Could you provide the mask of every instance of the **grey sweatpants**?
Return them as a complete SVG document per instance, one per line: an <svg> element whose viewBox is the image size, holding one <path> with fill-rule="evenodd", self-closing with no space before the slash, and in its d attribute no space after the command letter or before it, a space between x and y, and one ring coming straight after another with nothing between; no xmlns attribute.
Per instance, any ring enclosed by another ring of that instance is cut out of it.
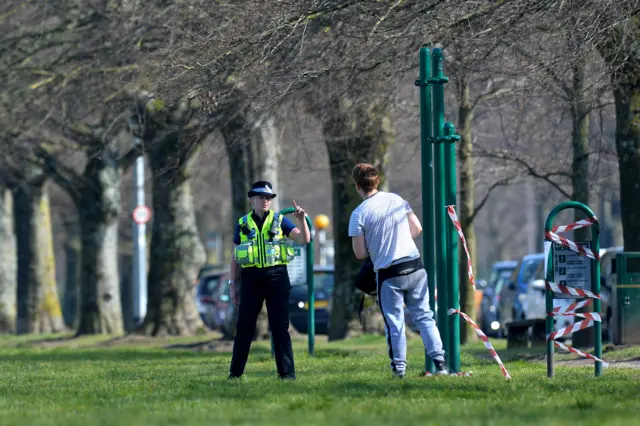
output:
<svg viewBox="0 0 640 426"><path fill-rule="evenodd" d="M405 372L406 366L406 344L404 306L405 304L420 332L423 343L429 357L438 360L444 360L444 352L441 338L429 306L429 298L427 282L427 274L423 268L413 273L388 279L378 285L378 303L384 318L385 330L392 370L399 373Z"/></svg>

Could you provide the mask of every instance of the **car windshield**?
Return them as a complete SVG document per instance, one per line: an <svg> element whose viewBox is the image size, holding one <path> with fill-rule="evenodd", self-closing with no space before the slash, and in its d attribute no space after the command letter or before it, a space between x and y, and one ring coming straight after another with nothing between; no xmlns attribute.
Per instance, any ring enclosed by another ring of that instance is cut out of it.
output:
<svg viewBox="0 0 640 426"><path fill-rule="evenodd" d="M317 288L321 288L330 293L333 289L334 283L334 274L331 272L314 272L314 286Z"/></svg>
<svg viewBox="0 0 640 426"><path fill-rule="evenodd" d="M322 289L328 292L332 292L334 285L334 273L331 271L314 271L314 287L317 289ZM300 281L291 284L293 286L306 286L308 282L304 281Z"/></svg>
<svg viewBox="0 0 640 426"><path fill-rule="evenodd" d="M523 262L521 276L522 277L521 282L526 283L535 278L534 277L534 275L538 268L538 267L542 261L542 259L532 259L524 261ZM541 277L535 277L536 279Z"/></svg>
<svg viewBox="0 0 640 426"><path fill-rule="evenodd" d="M213 276L205 278L204 283L198 287L198 295L212 295L216 289L220 281L220 276Z"/></svg>
<svg viewBox="0 0 640 426"><path fill-rule="evenodd" d="M495 283L495 294L499 294L504 284L507 283L510 278L512 274L512 271L508 270L503 270L501 274L498 277L498 278Z"/></svg>
<svg viewBox="0 0 640 426"><path fill-rule="evenodd" d="M513 269L506 269L494 269L491 273L489 280L487 284L488 287L497 287L500 282L506 280L512 275Z"/></svg>

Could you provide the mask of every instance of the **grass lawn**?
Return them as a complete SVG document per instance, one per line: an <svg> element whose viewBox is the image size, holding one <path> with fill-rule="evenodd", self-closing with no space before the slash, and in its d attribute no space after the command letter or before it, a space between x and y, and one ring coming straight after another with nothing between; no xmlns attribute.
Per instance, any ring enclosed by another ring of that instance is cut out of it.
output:
<svg viewBox="0 0 640 426"><path fill-rule="evenodd" d="M593 367L557 367L557 378L546 380L544 363L519 360L517 354L503 351L505 343L497 340L493 344L502 355L513 380L504 380L494 360L479 358L487 352L479 343L462 349L463 370L473 372L473 377L420 377L424 358L419 339L410 339L408 376L403 380L392 379L389 372L384 339L377 336L366 336L345 342L330 343L318 338L315 358L306 355L306 340L295 343L298 380L282 382L276 379L268 342L254 343L244 381L226 381L231 354L219 351L170 348L166 346L206 341L212 337L164 340L115 345L105 344L106 337L95 337L63 342L55 346L31 343L40 337L0 337L0 425L83 425L222 425L226 424L367 425L506 425L511 423L538 425L625 425L640 424L640 369L608 368L600 379L593 378ZM630 355L640 353L629 348Z"/></svg>

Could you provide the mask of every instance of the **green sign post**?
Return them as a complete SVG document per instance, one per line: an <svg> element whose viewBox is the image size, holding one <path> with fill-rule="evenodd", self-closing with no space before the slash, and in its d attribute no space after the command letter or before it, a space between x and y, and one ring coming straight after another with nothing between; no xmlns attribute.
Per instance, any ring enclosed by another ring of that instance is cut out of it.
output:
<svg viewBox="0 0 640 426"><path fill-rule="evenodd" d="M572 208L577 209L585 213L587 217L595 221L591 226L592 236L590 249L595 255L596 259L591 259L590 281L591 285L591 289L584 289L596 294L600 294L600 264L598 259L600 248L599 239L600 225L597 221L594 213L589 207L582 203L574 201L568 201L559 204L553 208L547 217L545 223L545 240L552 241L549 235L553 228L553 222L558 214L563 210ZM548 337L554 330L554 317L548 314L553 311L554 292L546 285L546 333ZM552 379L555 375L554 362L554 343L553 339L547 339L546 345L547 359L547 376ZM602 333L600 321L594 321L594 355L601 360L602 357ZM553 248L549 250L547 260L545 278L546 281L558 285L564 284L554 282L554 261ZM598 377L602 375L602 361L595 361L595 376ZM600 313L601 309L601 300L596 298L594 301L594 312ZM581 245L577 241L576 245Z"/></svg>
<svg viewBox="0 0 640 426"><path fill-rule="evenodd" d="M419 80L415 82L420 88L420 106L421 140L422 186L422 193L423 241L423 252L425 259L424 263L428 278L429 302L431 310L436 313L435 288L435 277L436 265L434 233L434 214L432 197L434 188L433 181L434 177L433 168L433 146L430 141L433 133L431 87L427 81L431 73L431 51L427 48L421 48L419 53L420 67ZM434 373L434 364L425 349L425 371Z"/></svg>
<svg viewBox="0 0 640 426"><path fill-rule="evenodd" d="M306 280L308 288L308 353L313 356L314 353L315 339L315 292L313 268L314 264L313 237L313 227L312 222L308 215L304 215L311 234L311 240L305 249L306 255ZM295 208L285 208L279 212L283 215L290 214L295 212Z"/></svg>
<svg viewBox="0 0 640 426"><path fill-rule="evenodd" d="M449 80L444 75L444 56L441 48L433 49L433 55L429 48L423 47L419 51L420 67L420 75L415 84L420 87L421 131L422 191L424 232L423 243L423 253L426 259L424 263L428 275L430 303L431 309L435 311L435 290L437 286L437 322L447 356L447 363L452 371L460 372L460 320L458 314L448 316L449 308L459 309L458 256L458 237L456 229L447 217L446 205L456 205L456 149L455 142L460 140L452 123L445 123L444 84ZM432 372L434 367L426 354L425 369Z"/></svg>

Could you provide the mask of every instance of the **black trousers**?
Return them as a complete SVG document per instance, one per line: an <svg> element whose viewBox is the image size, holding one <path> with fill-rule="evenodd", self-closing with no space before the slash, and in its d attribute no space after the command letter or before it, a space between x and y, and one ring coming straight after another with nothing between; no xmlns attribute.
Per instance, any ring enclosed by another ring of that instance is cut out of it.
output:
<svg viewBox="0 0 640 426"><path fill-rule="evenodd" d="M257 319L265 300L266 302L269 324L271 330L278 375L287 378L295 377L293 353L289 329L289 298L291 287L286 267L281 265L267 268L246 268L242 270L241 275L240 303L230 371L231 376L238 377L243 374L255 332Z"/></svg>

